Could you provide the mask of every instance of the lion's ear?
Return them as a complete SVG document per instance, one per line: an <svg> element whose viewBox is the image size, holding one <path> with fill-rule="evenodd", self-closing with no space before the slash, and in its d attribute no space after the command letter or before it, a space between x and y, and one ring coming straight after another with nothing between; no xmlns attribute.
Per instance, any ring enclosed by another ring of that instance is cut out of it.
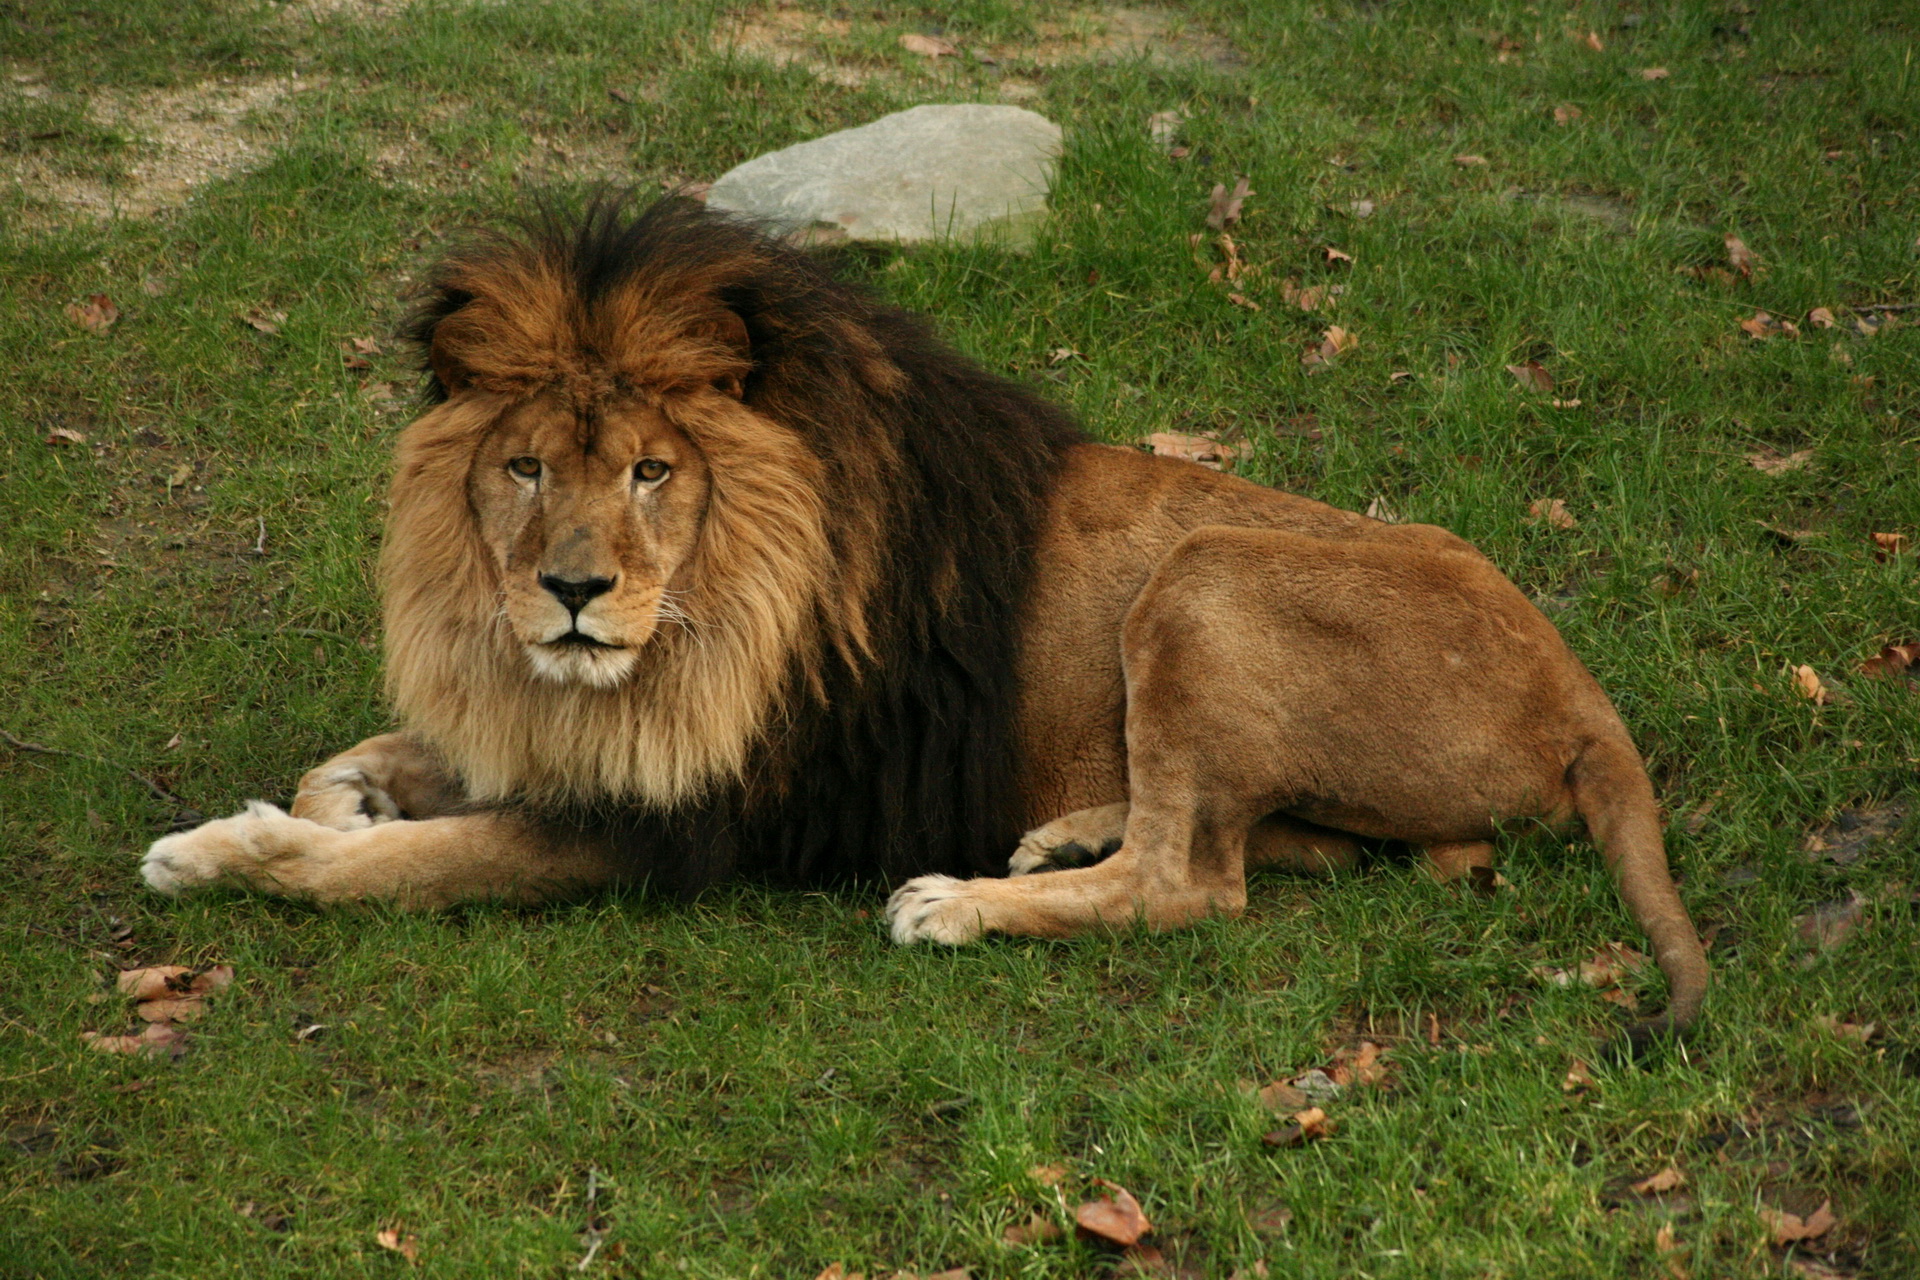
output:
<svg viewBox="0 0 1920 1280"><path fill-rule="evenodd" d="M743 362L751 362L751 340L746 321L735 311L728 307L715 316L710 333L716 343L738 354ZM730 373L714 380L715 388L736 399L744 398L744 375Z"/></svg>
<svg viewBox="0 0 1920 1280"><path fill-rule="evenodd" d="M462 353L470 348L472 324L457 310L438 319L425 336L427 362L433 375L445 392L450 395L466 389L473 380L473 373Z"/></svg>

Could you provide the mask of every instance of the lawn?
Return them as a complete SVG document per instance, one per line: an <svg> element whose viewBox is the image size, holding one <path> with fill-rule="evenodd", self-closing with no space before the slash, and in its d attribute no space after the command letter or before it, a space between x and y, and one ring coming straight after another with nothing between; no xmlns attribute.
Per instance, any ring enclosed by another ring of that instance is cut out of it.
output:
<svg viewBox="0 0 1920 1280"><path fill-rule="evenodd" d="M0 0L0 551L0 926L14 967L0 995L0 1274L38 1277L789 1276L968 1269L972 1276L1683 1277L1920 1276L1920 682L1861 666L1920 632L1920 12L1901 0L1572 3L1227 0L1113 11L1011 0L728 8L685 0ZM1017 101L1067 130L1051 217L1028 254L969 245L825 251L982 360L1071 404L1103 439L1212 433L1244 475L1341 505L1442 524L1477 542L1554 620L1615 699L1650 763L1684 897L1710 942L1717 983L1693 1040L1632 1066L1598 1061L1594 1038L1662 998L1657 974L1555 982L1636 935L1589 843L1536 834L1508 840L1489 896L1438 885L1393 849L1341 880L1258 879L1246 917L1183 931L900 951L883 937L881 884L808 892L740 885L685 905L631 894L539 910L321 911L238 894L163 901L137 881L136 855L172 824L289 794L304 768L384 726L372 576L391 441L413 408L414 364L391 335L414 277L466 226L512 212L534 186L707 181L749 156L916 103ZM112 973L156 962L235 969L177 1058L98 1053L81 1036L136 1025ZM1131 1260L1070 1230L1103 1179L1136 1195L1155 1230ZM1294 1110L1258 1090L1318 1068L1345 1079L1317 1139L1273 1144ZM1250 180L1230 252L1207 224L1210 190ZM1302 362L1336 325L1356 341L1328 362ZM961 53L929 60L898 39L942 35ZM1036 1214L1065 1238L1009 1243Z"/></svg>

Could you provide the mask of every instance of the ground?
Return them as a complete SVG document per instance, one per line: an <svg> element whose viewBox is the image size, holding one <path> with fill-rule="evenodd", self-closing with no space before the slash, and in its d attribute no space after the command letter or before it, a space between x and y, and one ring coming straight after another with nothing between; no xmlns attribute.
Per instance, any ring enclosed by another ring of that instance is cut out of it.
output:
<svg viewBox="0 0 1920 1280"><path fill-rule="evenodd" d="M13 963L0 1007L0 1255L10 1276L254 1276L429 1275L787 1276L968 1267L975 1277L1160 1272L1212 1276L1902 1276L1920 1272L1920 951L1915 951L1920 686L1860 669L1885 647L1920 639L1920 20L1906 3L1414 4L1249 0L1118 10L986 0L936 7L422 0L0 0L0 324L13 357L0 380L0 731L0 921ZM806 895L741 887L688 905L630 897L540 911L318 913L263 899L158 900L136 881L136 854L172 823L286 796L303 768L383 725L371 576L391 434L408 414L414 374L389 336L412 279L458 230L549 182L704 182L751 155L921 101L1020 101L1068 130L1051 223L1032 250L854 248L839 259L988 363L1066 400L1106 439L1209 435L1240 473L1347 506L1441 523L1476 541L1549 612L1616 700L1651 763L1684 896L1710 939L1718 984L1694 1041L1635 1067L1598 1061L1593 1038L1661 992L1608 946L1639 943L1587 843L1518 833L1485 895L1433 884L1394 849L1343 880L1260 879L1246 917L1174 934L899 951L876 918L885 885ZM102 1054L81 1037L136 1025L111 973L154 962L235 968L177 1058ZM1088 1240L1009 1244L1009 1225L1071 1221L1104 1178L1139 1197L1162 1261ZM1277 1081L1349 1076L1318 1127ZM1249 183L1238 221L1209 227L1210 191ZM910 53L901 35L944 38L954 56Z"/></svg>

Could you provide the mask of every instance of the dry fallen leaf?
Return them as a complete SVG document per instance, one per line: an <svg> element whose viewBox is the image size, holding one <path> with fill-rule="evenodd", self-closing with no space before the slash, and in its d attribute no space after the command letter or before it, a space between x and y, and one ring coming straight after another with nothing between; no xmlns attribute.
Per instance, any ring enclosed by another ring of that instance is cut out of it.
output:
<svg viewBox="0 0 1920 1280"><path fill-rule="evenodd" d="M187 1022L196 1020L203 1016L207 1008L205 1002L198 996L155 999L141 1001L135 1008L135 1014L146 1022Z"/></svg>
<svg viewBox="0 0 1920 1280"><path fill-rule="evenodd" d="M1581 408L1583 402L1579 397L1565 399L1552 399L1549 406L1555 409L1568 410Z"/></svg>
<svg viewBox="0 0 1920 1280"><path fill-rule="evenodd" d="M1464 168L1471 167L1483 167L1489 164L1487 159L1481 155L1473 154L1458 154L1453 157L1453 161L1456 165Z"/></svg>
<svg viewBox="0 0 1920 1280"><path fill-rule="evenodd" d="M1801 695L1818 705L1827 705L1831 700L1831 695L1812 667L1803 663L1793 669L1793 680L1796 688Z"/></svg>
<svg viewBox="0 0 1920 1280"><path fill-rule="evenodd" d="M1644 1195L1660 1194L1671 1191L1683 1185L1686 1181L1685 1175L1670 1161L1667 1166L1649 1177L1631 1184L1631 1190L1637 1194Z"/></svg>
<svg viewBox="0 0 1920 1280"><path fill-rule="evenodd" d="M1598 52L1604 51L1606 45L1595 31L1589 30L1584 37L1584 42L1589 49Z"/></svg>
<svg viewBox="0 0 1920 1280"><path fill-rule="evenodd" d="M1664 80L1669 78L1669 72L1667 68L1658 66L1640 69L1638 74L1643 80L1652 81Z"/></svg>
<svg viewBox="0 0 1920 1280"><path fill-rule="evenodd" d="M1055 365L1082 356L1082 353L1075 349L1068 347L1060 347L1049 350L1049 363Z"/></svg>
<svg viewBox="0 0 1920 1280"><path fill-rule="evenodd" d="M1808 321L1816 329L1829 329L1836 327L1836 321L1831 309L1824 307L1815 307L1808 314Z"/></svg>
<svg viewBox="0 0 1920 1280"><path fill-rule="evenodd" d="M1325 1137L1331 1132L1332 1127L1324 1110L1318 1107L1309 1107L1293 1114L1290 1123L1282 1128L1263 1134L1262 1143L1268 1146L1283 1149L1292 1149Z"/></svg>
<svg viewBox="0 0 1920 1280"><path fill-rule="evenodd" d="M1527 522L1531 524L1545 523L1555 528L1563 530L1571 530L1577 527L1577 519L1567 510L1564 500L1557 498L1548 499L1542 498L1533 501L1529 504Z"/></svg>
<svg viewBox="0 0 1920 1280"><path fill-rule="evenodd" d="M1350 263L1354 260L1351 255L1337 248L1330 246L1324 246L1323 251L1325 259L1328 263L1343 262Z"/></svg>
<svg viewBox="0 0 1920 1280"><path fill-rule="evenodd" d="M1290 1113L1306 1108L1310 1100L1305 1092L1284 1081L1276 1081L1258 1089L1257 1096L1260 1104L1269 1111Z"/></svg>
<svg viewBox="0 0 1920 1280"><path fill-rule="evenodd" d="M1853 1023L1844 1021L1832 1015L1816 1015L1815 1023L1837 1038L1854 1040L1863 1043L1870 1041L1878 1029L1875 1023Z"/></svg>
<svg viewBox="0 0 1920 1280"><path fill-rule="evenodd" d="M1690 1280L1690 1274L1678 1255L1683 1247L1678 1242L1672 1223L1663 1223L1656 1234L1655 1241L1656 1252L1663 1261L1667 1280Z"/></svg>
<svg viewBox="0 0 1920 1280"><path fill-rule="evenodd" d="M1768 1228L1773 1244L1784 1245L1816 1238L1824 1234L1837 1223L1831 1211L1831 1203L1828 1199L1813 1213L1803 1217L1781 1210L1763 1206L1759 1211L1760 1220Z"/></svg>
<svg viewBox="0 0 1920 1280"><path fill-rule="evenodd" d="M1820 948L1831 948L1840 945L1860 926L1868 899L1856 889L1850 889L1847 898L1830 901L1795 919L1798 936L1804 941Z"/></svg>
<svg viewBox="0 0 1920 1280"><path fill-rule="evenodd" d="M1747 245L1736 235L1729 233L1724 236L1724 243L1730 267L1741 276L1749 277L1753 275L1756 260Z"/></svg>
<svg viewBox="0 0 1920 1280"><path fill-rule="evenodd" d="M1210 194L1210 208L1207 218L1207 225L1215 230L1221 230L1240 221L1244 201L1253 194L1248 177L1239 177L1230 193L1224 184L1216 184Z"/></svg>
<svg viewBox="0 0 1920 1280"><path fill-rule="evenodd" d="M1529 362L1522 365L1506 365L1506 369L1522 389L1544 394L1553 391L1554 381L1550 374L1537 362Z"/></svg>
<svg viewBox="0 0 1920 1280"><path fill-rule="evenodd" d="M92 1032L81 1032L81 1039L95 1050L103 1052L179 1058L186 1052L186 1032L171 1022L154 1022L148 1024L140 1035L105 1036Z"/></svg>
<svg viewBox="0 0 1920 1280"><path fill-rule="evenodd" d="M1814 450L1799 450L1783 456L1770 449L1745 455L1750 465L1768 475L1775 476L1802 469L1813 460Z"/></svg>
<svg viewBox="0 0 1920 1280"><path fill-rule="evenodd" d="M78 431L62 427L51 428L45 438L45 443L58 445L68 443L77 444L84 444L87 439L86 435Z"/></svg>
<svg viewBox="0 0 1920 1280"><path fill-rule="evenodd" d="M1554 107L1553 118L1557 126L1565 126L1584 115L1581 109L1570 104L1565 104Z"/></svg>
<svg viewBox="0 0 1920 1280"><path fill-rule="evenodd" d="M1366 199L1357 199L1349 203L1348 210L1356 219L1367 219L1375 212L1375 205L1373 201Z"/></svg>
<svg viewBox="0 0 1920 1280"><path fill-rule="evenodd" d="M1058 1163L1051 1163L1030 1167L1026 1175L1042 1186L1051 1187L1058 1185L1071 1175L1068 1165Z"/></svg>
<svg viewBox="0 0 1920 1280"><path fill-rule="evenodd" d="M1876 546L1875 559L1884 562L1887 558L1901 554L1906 549L1909 540L1907 534L1895 532L1874 532L1869 535Z"/></svg>
<svg viewBox="0 0 1920 1280"><path fill-rule="evenodd" d="M1752 317L1741 321L1739 327L1753 338L1763 339L1778 335L1796 339L1799 335L1798 327L1790 321L1780 320L1764 310L1756 310Z"/></svg>
<svg viewBox="0 0 1920 1280"><path fill-rule="evenodd" d="M1368 518L1388 523L1397 523L1401 521L1401 516L1393 506L1382 496L1376 496L1370 502L1364 513Z"/></svg>
<svg viewBox="0 0 1920 1280"><path fill-rule="evenodd" d="M1184 113L1178 110L1165 110L1151 114L1148 119L1149 137L1153 144L1164 153L1170 153L1176 148L1179 132L1186 119Z"/></svg>
<svg viewBox="0 0 1920 1280"><path fill-rule="evenodd" d="M1920 640L1901 644L1884 646L1878 655L1863 662L1859 670L1860 675L1870 679L1888 679L1920 666Z"/></svg>
<svg viewBox="0 0 1920 1280"><path fill-rule="evenodd" d="M1595 1082L1586 1063L1574 1058L1562 1084L1563 1091L1569 1093L1577 1093L1594 1087Z"/></svg>
<svg viewBox="0 0 1920 1280"><path fill-rule="evenodd" d="M1234 305L1256 312L1261 310L1260 306L1239 293L1228 293L1228 301Z"/></svg>
<svg viewBox="0 0 1920 1280"><path fill-rule="evenodd" d="M899 37L899 45L910 52L929 58L957 55L958 47L942 38L916 33L907 33Z"/></svg>
<svg viewBox="0 0 1920 1280"><path fill-rule="evenodd" d="M1108 1242L1123 1246L1132 1245L1153 1228L1136 1199L1126 1189L1106 1180L1096 1180L1096 1185L1105 1188L1110 1194L1083 1203L1074 1209L1075 1221L1081 1230Z"/></svg>
<svg viewBox="0 0 1920 1280"><path fill-rule="evenodd" d="M384 1229L376 1232L376 1241L381 1248L400 1253L410 1263L418 1263L419 1242L418 1237L412 1234L405 1234L393 1229Z"/></svg>
<svg viewBox="0 0 1920 1280"><path fill-rule="evenodd" d="M280 325L287 320L287 313L283 311L273 311L257 308L246 313L242 318L244 323L260 332L271 335L277 335L280 331Z"/></svg>
<svg viewBox="0 0 1920 1280"><path fill-rule="evenodd" d="M67 316L75 323L93 333L104 334L121 318L119 310L108 294L96 293L88 296L84 302L67 304L64 309Z"/></svg>
<svg viewBox="0 0 1920 1280"><path fill-rule="evenodd" d="M1232 463L1237 451L1233 446L1222 443L1208 436L1156 431L1141 441L1154 455L1185 459L1216 470L1223 470Z"/></svg>
<svg viewBox="0 0 1920 1280"><path fill-rule="evenodd" d="M1003 1241L1010 1245L1020 1246L1051 1242L1060 1238L1065 1234L1057 1223L1040 1213L1035 1212L1026 1223L1007 1226L1003 1233Z"/></svg>

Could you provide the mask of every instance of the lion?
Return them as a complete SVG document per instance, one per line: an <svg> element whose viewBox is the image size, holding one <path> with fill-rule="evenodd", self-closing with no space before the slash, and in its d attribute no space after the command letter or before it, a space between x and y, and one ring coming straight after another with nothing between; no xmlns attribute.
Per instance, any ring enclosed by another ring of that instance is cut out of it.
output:
<svg viewBox="0 0 1920 1280"><path fill-rule="evenodd" d="M1244 910L1248 871L1270 865L1323 873L1354 865L1365 839L1410 842L1448 880L1491 865L1494 838L1513 823L1586 824L1668 981L1668 1010L1637 1037L1682 1030L1698 1015L1709 980L1703 949L1670 877L1653 789L1621 717L1548 620L1473 546L1438 527L1389 524L1184 462L1091 442L1066 412L951 350L921 322L750 226L674 197L643 207L607 198L479 238L441 264L409 329L424 356L428 408L400 434L381 564L387 690L400 724L306 773L289 813L265 803L155 843L144 857L145 881L165 894L224 884L327 903L377 899L429 909L476 898L529 902L640 880L685 895L732 875L786 883L880 879L898 885L885 911L895 941L967 944L989 933L1062 937L1134 922L1162 930Z"/></svg>

